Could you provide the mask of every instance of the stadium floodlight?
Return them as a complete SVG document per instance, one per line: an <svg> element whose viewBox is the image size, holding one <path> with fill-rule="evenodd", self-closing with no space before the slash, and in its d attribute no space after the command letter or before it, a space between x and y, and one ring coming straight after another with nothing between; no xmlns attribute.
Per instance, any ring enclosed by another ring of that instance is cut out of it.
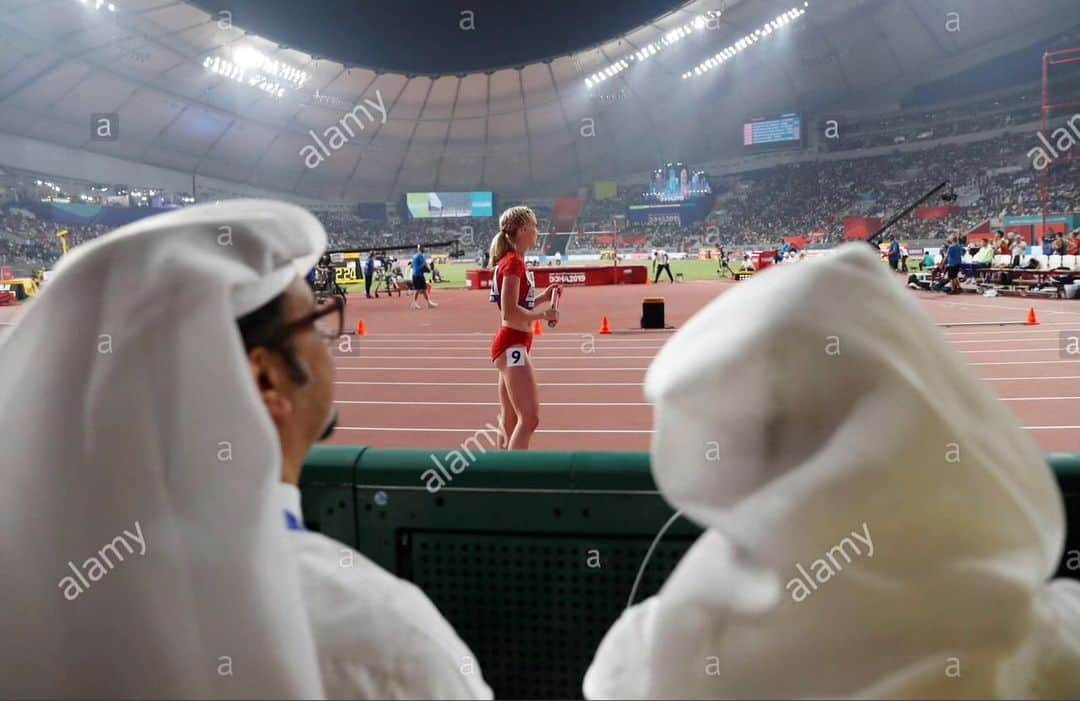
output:
<svg viewBox="0 0 1080 701"><path fill-rule="evenodd" d="M586 87L590 89L607 79L629 68L632 62L640 63L669 47L673 46L692 34L696 31L700 32L710 28L710 22L714 21L721 16L722 10L713 10L694 17L684 24L674 27L663 34L658 41L648 43L635 51L614 61L610 65L596 71L585 78Z"/></svg>
<svg viewBox="0 0 1080 701"><path fill-rule="evenodd" d="M233 49L231 59L218 55L204 57L203 65L206 70L234 81L256 87L277 98L283 97L287 88L300 89L310 77L308 73L280 61L271 59L249 45Z"/></svg>
<svg viewBox="0 0 1080 701"><path fill-rule="evenodd" d="M807 13L808 1L804 0L803 8L795 7L779 15L751 33L740 38L730 45L722 50L713 57L707 58L690 71L686 71L683 75L684 80L692 75L699 76L706 72L711 68L722 64L775 31L800 18Z"/></svg>
<svg viewBox="0 0 1080 701"><path fill-rule="evenodd" d="M106 10L109 12L113 13L117 12L117 6L113 3L106 0L79 0L80 4L88 7L96 11Z"/></svg>

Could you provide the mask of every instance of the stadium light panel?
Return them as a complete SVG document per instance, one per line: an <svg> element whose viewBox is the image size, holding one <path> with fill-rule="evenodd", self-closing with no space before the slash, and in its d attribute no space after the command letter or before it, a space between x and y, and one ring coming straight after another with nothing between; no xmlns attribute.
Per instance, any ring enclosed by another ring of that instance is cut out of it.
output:
<svg viewBox="0 0 1080 701"><path fill-rule="evenodd" d="M794 21L806 14L807 10L798 7L794 7L787 11L767 22L753 32L738 39L733 43L716 54L718 61L711 57L704 60L693 69L692 74L698 76L720 63L724 62L757 42L764 37L770 35L773 31ZM692 75L690 70L683 74L684 79ZM803 7L808 7L808 2L804 0Z"/></svg>
<svg viewBox="0 0 1080 701"><path fill-rule="evenodd" d="M696 31L703 31L709 28L709 21L723 15L721 10L711 10L667 31L656 42L651 42L635 51L620 58L586 78L585 83L587 88L592 88L598 83L630 67L633 62L642 62L691 35ZM606 73L609 68L616 68L614 73Z"/></svg>
<svg viewBox="0 0 1080 701"><path fill-rule="evenodd" d="M281 61L272 59L249 45L234 48L228 58L223 55L209 55L204 58L203 65L207 71L259 89L276 98L283 97L287 88L300 89L310 77L308 73Z"/></svg>
<svg viewBox="0 0 1080 701"><path fill-rule="evenodd" d="M113 3L106 0L79 0L80 4L90 7L96 11L106 10L109 12L113 13L117 12L117 6Z"/></svg>

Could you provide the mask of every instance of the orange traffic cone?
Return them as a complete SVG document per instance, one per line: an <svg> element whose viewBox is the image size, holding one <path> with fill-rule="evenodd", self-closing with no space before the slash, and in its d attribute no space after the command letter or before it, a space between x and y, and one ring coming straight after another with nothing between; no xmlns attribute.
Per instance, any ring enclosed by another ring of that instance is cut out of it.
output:
<svg viewBox="0 0 1080 701"><path fill-rule="evenodd" d="M1034 308L1030 307L1027 316L1027 325L1039 325Z"/></svg>
<svg viewBox="0 0 1080 701"><path fill-rule="evenodd" d="M366 329L365 322L361 319L357 321L356 332L356 336L366 336Z"/></svg>
<svg viewBox="0 0 1080 701"><path fill-rule="evenodd" d="M602 321L601 327L599 331L599 335L611 335L612 331L610 327L609 320L607 316L603 316Z"/></svg>
<svg viewBox="0 0 1080 701"><path fill-rule="evenodd" d="M542 336L543 334L542 329L542 325L540 320L534 320L533 331L533 336Z"/></svg>

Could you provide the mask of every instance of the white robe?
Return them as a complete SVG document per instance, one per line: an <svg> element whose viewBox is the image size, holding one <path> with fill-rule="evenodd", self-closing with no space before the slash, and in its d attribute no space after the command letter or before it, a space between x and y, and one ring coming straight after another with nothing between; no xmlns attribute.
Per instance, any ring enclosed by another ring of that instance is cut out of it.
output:
<svg viewBox="0 0 1080 701"><path fill-rule="evenodd" d="M664 497L707 530L688 552L657 595L625 611L605 637L583 682L587 698L1080 698L1080 582L1051 579L1063 554L1063 498L1039 451L1012 414L983 384L865 244L853 244L807 264L768 270L702 309L660 352L646 378L646 395L657 404L651 466ZM835 550L859 532L873 545Z"/></svg>
<svg viewBox="0 0 1080 701"><path fill-rule="evenodd" d="M354 550L324 535L306 530L292 530L288 539L298 562L302 593L312 626L324 688L329 699L492 699L492 692L484 681L477 659L418 586L390 574ZM283 508L295 514L300 514L300 492L295 486L283 483L278 486Z"/></svg>
<svg viewBox="0 0 1080 701"><path fill-rule="evenodd" d="M0 339L0 396L13 401L0 423L0 574L0 637L0 698L316 698L322 693L311 634L275 488L282 467L279 437L254 384L235 319L266 303L314 265L327 245L323 228L309 211L282 202L242 200L186 208L143 219L72 250L40 295L28 303L15 328Z"/></svg>

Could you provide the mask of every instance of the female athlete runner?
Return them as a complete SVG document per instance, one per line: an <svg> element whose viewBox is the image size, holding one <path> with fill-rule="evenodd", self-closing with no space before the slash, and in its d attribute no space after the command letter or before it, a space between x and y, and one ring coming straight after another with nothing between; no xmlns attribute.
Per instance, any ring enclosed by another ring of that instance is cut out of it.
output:
<svg viewBox="0 0 1080 701"><path fill-rule="evenodd" d="M532 273L526 271L524 255L537 241L537 220L531 208L518 206L505 210L500 218L500 232L494 237L490 248L491 264L495 269L491 290L491 301L499 305L501 313L501 327L491 345L491 357L500 374L498 384L501 408L499 444L511 450L528 449L531 437L539 424L539 408L538 393L529 354L533 339L531 329L535 320L558 321L558 311L551 308L541 311L534 309L535 305L550 302L559 285L551 285L539 296L535 295Z"/></svg>

